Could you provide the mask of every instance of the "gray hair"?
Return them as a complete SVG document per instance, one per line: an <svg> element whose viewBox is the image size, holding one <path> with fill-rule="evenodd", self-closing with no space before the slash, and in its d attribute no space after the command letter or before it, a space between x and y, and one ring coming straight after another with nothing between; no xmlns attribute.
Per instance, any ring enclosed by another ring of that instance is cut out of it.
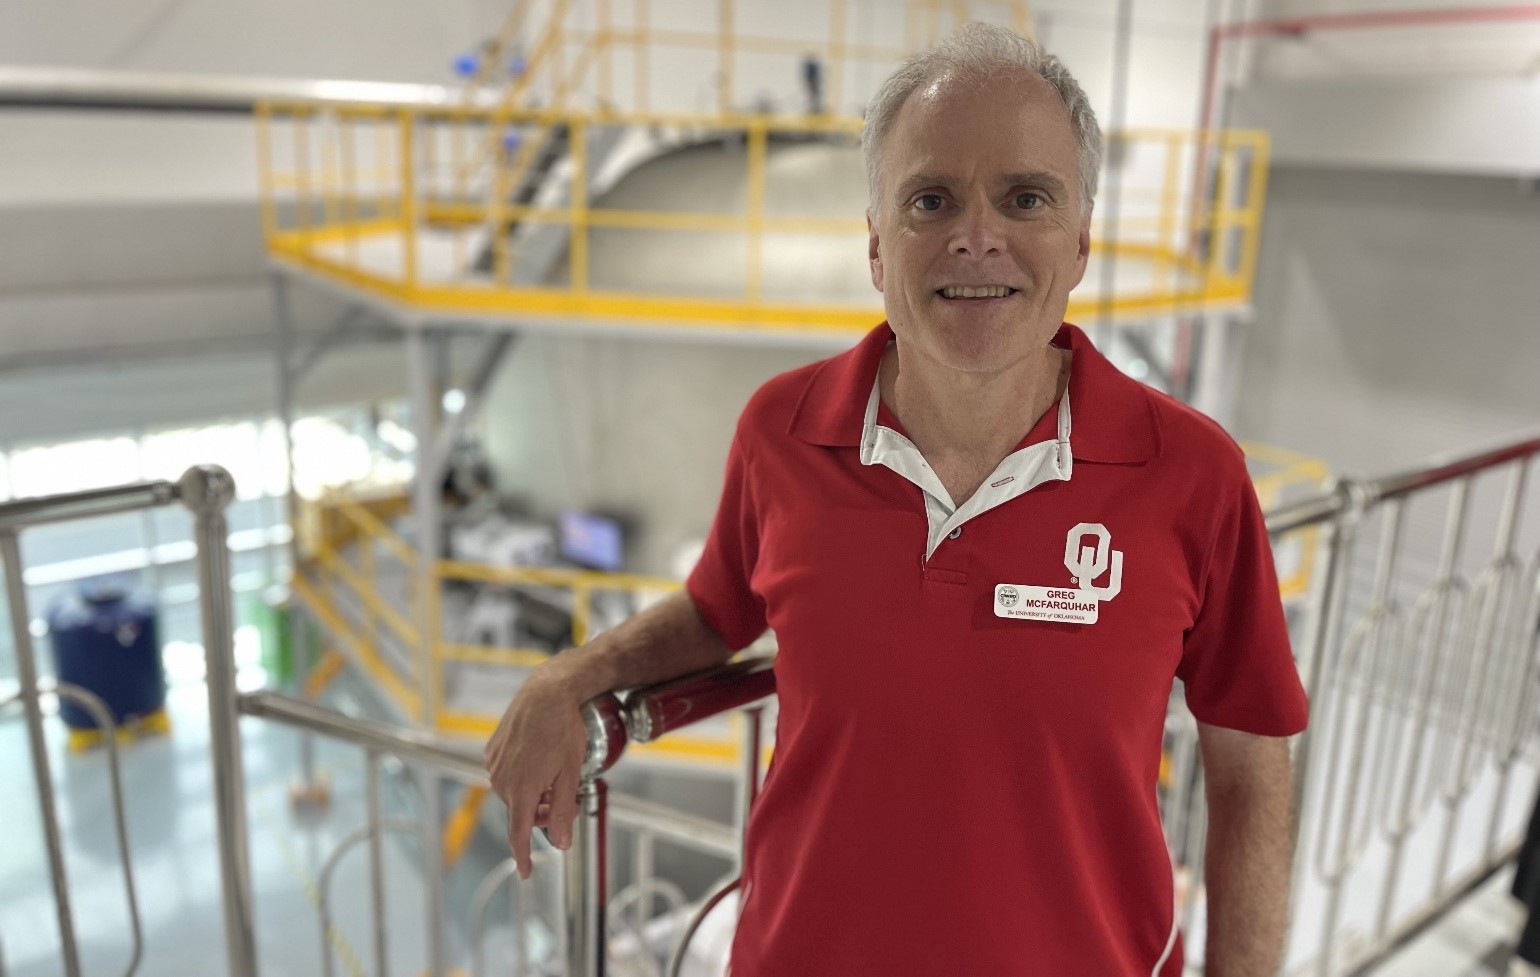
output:
<svg viewBox="0 0 1540 977"><path fill-rule="evenodd" d="M1083 89L1057 57L1043 52L1035 42L1003 27L975 22L959 28L932 49L911 55L885 80L869 104L861 141L869 188L869 203L874 213L879 207L878 193L884 146L901 107L916 90L950 74L981 79L1004 68L1021 67L1043 78L1058 92L1068 112L1077 147L1077 165L1083 213L1089 213L1095 196L1103 152L1103 138L1093 110Z"/></svg>

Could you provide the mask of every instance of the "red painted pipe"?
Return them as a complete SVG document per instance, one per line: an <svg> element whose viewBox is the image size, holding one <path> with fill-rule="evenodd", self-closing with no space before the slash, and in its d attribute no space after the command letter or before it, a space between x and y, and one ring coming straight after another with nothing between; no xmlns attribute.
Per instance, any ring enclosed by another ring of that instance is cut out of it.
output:
<svg viewBox="0 0 1540 977"><path fill-rule="evenodd" d="M1211 28L1207 51L1199 125L1200 139L1197 150L1192 202L1194 208L1202 192L1206 168L1207 145L1201 136L1212 127L1219 57L1224 41L1234 38L1251 38L1267 36L1301 36L1315 32L1337 30L1540 20L1540 3L1527 5L1334 14L1236 23Z"/></svg>
<svg viewBox="0 0 1540 977"><path fill-rule="evenodd" d="M1224 41L1232 38L1285 35L1300 36L1308 33L1332 30L1419 26L1446 24L1540 20L1540 3L1516 6L1372 12L1245 22L1217 26L1210 31L1200 118L1200 131L1206 131L1212 125L1213 101L1220 50Z"/></svg>
<svg viewBox="0 0 1540 977"><path fill-rule="evenodd" d="M1214 29L1227 37L1260 36L1275 34L1300 35L1314 31L1387 27L1422 26L1426 25L1540 19L1540 4L1515 6L1372 12L1303 17L1225 25Z"/></svg>

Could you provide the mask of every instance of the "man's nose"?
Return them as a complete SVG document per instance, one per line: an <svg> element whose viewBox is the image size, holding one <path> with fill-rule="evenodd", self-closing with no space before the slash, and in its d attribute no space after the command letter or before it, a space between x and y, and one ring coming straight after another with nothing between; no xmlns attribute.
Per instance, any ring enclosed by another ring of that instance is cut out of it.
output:
<svg viewBox="0 0 1540 977"><path fill-rule="evenodd" d="M1005 248L1004 218L993 207L983 206L967 207L960 216L950 246L951 253L957 256L978 257L1002 253Z"/></svg>

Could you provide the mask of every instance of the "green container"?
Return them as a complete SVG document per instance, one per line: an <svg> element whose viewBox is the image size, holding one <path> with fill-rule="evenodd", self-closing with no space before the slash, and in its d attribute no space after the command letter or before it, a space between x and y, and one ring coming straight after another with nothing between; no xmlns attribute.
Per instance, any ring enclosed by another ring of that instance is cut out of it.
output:
<svg viewBox="0 0 1540 977"><path fill-rule="evenodd" d="M286 586L276 585L251 596L250 617L257 627L261 640L261 664L273 686L290 687L298 678L298 664L295 660L292 621L293 610L291 593ZM310 664L313 668L321 649L319 632L313 621L307 617Z"/></svg>

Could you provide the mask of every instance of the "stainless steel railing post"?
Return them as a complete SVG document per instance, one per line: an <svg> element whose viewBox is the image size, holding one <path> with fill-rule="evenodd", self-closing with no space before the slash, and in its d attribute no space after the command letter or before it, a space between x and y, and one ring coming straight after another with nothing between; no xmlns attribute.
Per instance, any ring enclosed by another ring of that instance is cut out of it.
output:
<svg viewBox="0 0 1540 977"><path fill-rule="evenodd" d="M1345 506L1330 520L1324 570L1321 574L1314 614L1303 664L1305 686L1312 709L1319 703L1324 679L1330 663L1327 659L1340 626L1348 564L1356 538L1357 513ZM1294 781L1291 805L1291 822L1296 832L1300 832L1307 798L1306 786L1309 778L1313 734L1308 727L1296 740L1294 755ZM1305 844L1297 844L1291 892L1297 893L1303 876ZM1350 489L1344 485L1336 491L1345 498L1350 495Z"/></svg>
<svg viewBox="0 0 1540 977"><path fill-rule="evenodd" d="M746 842L749 822L753 806L757 799L760 785L760 762L762 747L764 706L754 705L743 710L745 726L741 792L740 796L741 838Z"/></svg>
<svg viewBox="0 0 1540 977"><path fill-rule="evenodd" d="M181 500L194 513L202 625L206 662L211 744L215 774L216 817L220 859L227 955L231 977L256 977L257 970L253 924L253 905L234 658L227 519L224 512L236 494L230 474L218 466L198 466L189 470L179 482Z"/></svg>
<svg viewBox="0 0 1540 977"><path fill-rule="evenodd" d="M388 958L385 928L385 906L382 827L383 821L379 779L380 757L373 749L366 751L366 795L370 872L370 888L376 977L388 977Z"/></svg>
<svg viewBox="0 0 1540 977"><path fill-rule="evenodd" d="M67 977L79 977L81 973L62 846L55 807L53 783L44 736L38 680L17 530L0 527L0 557L3 561L9 614L12 629L20 690L28 733L60 934L62 959Z"/></svg>
<svg viewBox="0 0 1540 977"><path fill-rule="evenodd" d="M563 859L566 977L603 977L606 971L607 835L607 787L602 775L620 758L627 741L627 725L623 708L614 694L604 694L584 704L582 714L588 740L578 798L579 814L574 827L573 844Z"/></svg>
<svg viewBox="0 0 1540 977"><path fill-rule="evenodd" d="M567 961L567 974L571 977L603 977L606 971L606 914L607 892L606 784L601 776L584 782L579 792L579 814L574 828L573 845L563 861Z"/></svg>

